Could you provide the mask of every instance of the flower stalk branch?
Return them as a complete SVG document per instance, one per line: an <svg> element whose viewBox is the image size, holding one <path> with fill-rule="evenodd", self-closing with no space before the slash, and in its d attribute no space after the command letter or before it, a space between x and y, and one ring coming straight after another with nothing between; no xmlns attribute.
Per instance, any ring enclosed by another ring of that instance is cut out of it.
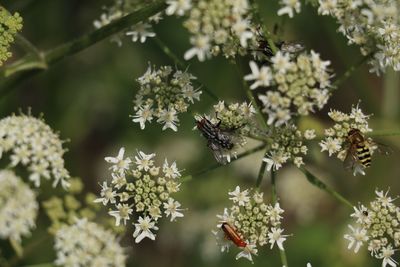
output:
<svg viewBox="0 0 400 267"><path fill-rule="evenodd" d="M275 171L271 170L271 189L272 201L274 205L278 202L278 199L276 189L276 175ZM279 249L281 262L283 266L288 267L288 264L286 254L284 250Z"/></svg>
<svg viewBox="0 0 400 267"><path fill-rule="evenodd" d="M156 35L154 38L152 38L159 47L165 54L167 56L178 66L182 69L186 69L189 67L174 53L173 53L171 49ZM213 100L218 101L219 101L219 98L208 88L203 84L195 80L195 81L192 82L197 85L199 87L210 96Z"/></svg>
<svg viewBox="0 0 400 267"><path fill-rule="evenodd" d="M340 194L333 189L331 188L314 175L306 169L304 168L300 168L300 169L306 177L309 182L313 185L322 190L326 192L335 198L340 202L352 209L353 209L353 204L348 200Z"/></svg>
<svg viewBox="0 0 400 267"><path fill-rule="evenodd" d="M158 0L148 5L141 9L123 17L101 28L65 44L63 44L49 51L43 53L43 62L37 61L32 61L30 55L4 68L0 73L0 96L4 96L7 92L13 88L19 83L39 73L63 59L76 54L93 45L132 25L133 25L150 17L161 11L167 7L166 1ZM44 62L46 67L42 67ZM26 63L30 63L28 67Z"/></svg>

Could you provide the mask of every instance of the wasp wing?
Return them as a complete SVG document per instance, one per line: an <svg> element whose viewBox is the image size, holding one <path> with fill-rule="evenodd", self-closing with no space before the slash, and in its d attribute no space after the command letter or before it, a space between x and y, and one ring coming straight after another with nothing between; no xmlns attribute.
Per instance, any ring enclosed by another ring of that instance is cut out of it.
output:
<svg viewBox="0 0 400 267"><path fill-rule="evenodd" d="M356 147L353 145L349 145L349 148L347 149L347 153L345 158L343 162L343 168L349 171L353 171L355 169L356 165L358 165L360 164L356 154Z"/></svg>

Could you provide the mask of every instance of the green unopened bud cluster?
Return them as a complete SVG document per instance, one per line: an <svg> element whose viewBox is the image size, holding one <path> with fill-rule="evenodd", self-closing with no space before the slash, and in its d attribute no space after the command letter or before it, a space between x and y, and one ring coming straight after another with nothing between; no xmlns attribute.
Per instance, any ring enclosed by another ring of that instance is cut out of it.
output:
<svg viewBox="0 0 400 267"><path fill-rule="evenodd" d="M4 8L0 5L0 66L2 66L5 61L13 55L9 50L10 46L14 41L15 36L22 28L22 17L17 13L11 14Z"/></svg>

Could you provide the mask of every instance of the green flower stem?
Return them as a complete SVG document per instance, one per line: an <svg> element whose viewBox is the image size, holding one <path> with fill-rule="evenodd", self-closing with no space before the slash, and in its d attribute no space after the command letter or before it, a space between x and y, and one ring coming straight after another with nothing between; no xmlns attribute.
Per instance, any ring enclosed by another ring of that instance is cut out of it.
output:
<svg viewBox="0 0 400 267"><path fill-rule="evenodd" d="M256 187L259 188L260 188L265 172L265 171L267 164L265 161L262 161L259 171L258 176L256 182Z"/></svg>
<svg viewBox="0 0 400 267"><path fill-rule="evenodd" d="M16 44L17 44L26 52L36 56L39 60L43 56L40 52L35 45L34 45L22 35L18 33L17 33L15 37Z"/></svg>
<svg viewBox="0 0 400 267"><path fill-rule="evenodd" d="M322 190L326 192L335 198L340 202L344 204L350 208L353 209L353 204L340 194L334 190L324 183L318 178L306 169L304 168L300 168L300 169L306 177L309 182L313 185Z"/></svg>
<svg viewBox="0 0 400 267"><path fill-rule="evenodd" d="M274 205L278 202L277 194L276 189L276 174L272 169L271 172L271 191L272 201ZM280 253L281 262L283 266L288 267L288 264L286 254L284 250L280 250L278 247L278 249Z"/></svg>
<svg viewBox="0 0 400 267"><path fill-rule="evenodd" d="M141 9L131 13L103 27L81 37L65 44L59 46L49 51L43 53L43 60L46 64L47 68L39 67L40 64L30 64L30 68L26 68L26 63L33 61L28 55L23 59L3 69L0 73L0 96L3 96L20 82L27 79L44 70L63 59L76 54L85 49L119 32L128 27L146 19L151 16L165 9L167 5L164 0L157 0ZM14 72L7 71L8 67L14 69ZM19 65L25 66L19 69Z"/></svg>
<svg viewBox="0 0 400 267"><path fill-rule="evenodd" d="M389 136L399 136L400 134L400 130L395 130L381 131L377 130L379 131L374 131L370 133L369 133L366 135L372 137Z"/></svg>
<svg viewBox="0 0 400 267"><path fill-rule="evenodd" d="M188 175L181 178L181 182L185 182L191 180L193 176L199 176L207 173L211 171L220 167L225 166L218 163L214 164L205 169L191 175ZM264 143L260 145L246 151L240 154L235 158L231 159L231 162L238 160L252 154L261 150L265 148L266 145Z"/></svg>
<svg viewBox="0 0 400 267"><path fill-rule="evenodd" d="M178 66L183 70L188 68L188 66L174 53L172 51L157 35L156 36L152 38L162 51ZM213 100L218 101L219 101L219 98L208 88L201 83L196 80L193 83L207 93Z"/></svg>
<svg viewBox="0 0 400 267"><path fill-rule="evenodd" d="M50 262L51 263L44 263L32 265L27 265L22 267L53 267L57 266L55 264Z"/></svg>
<svg viewBox="0 0 400 267"><path fill-rule="evenodd" d="M382 116L390 120L394 120L398 117L399 113L398 101L400 97L399 89L400 81L400 77L399 73L390 68L388 68L385 74L384 79L384 92L383 99Z"/></svg>
<svg viewBox="0 0 400 267"><path fill-rule="evenodd" d="M257 2L257 0L250 0L251 6L252 11L254 19L259 26L260 26L265 39L270 47L273 54L275 54L278 50L278 48L276 46L274 41L273 41L271 33L264 27L265 23L262 17L259 12L259 6Z"/></svg>
<svg viewBox="0 0 400 267"><path fill-rule="evenodd" d="M20 258L23 256L23 248L19 242L12 238L9 239L11 245L15 252L17 257Z"/></svg>
<svg viewBox="0 0 400 267"><path fill-rule="evenodd" d="M375 53L375 50L367 55L362 57L361 59L352 65L340 76L333 82L331 91L337 90L341 84L347 80L357 69L367 61L372 58Z"/></svg>

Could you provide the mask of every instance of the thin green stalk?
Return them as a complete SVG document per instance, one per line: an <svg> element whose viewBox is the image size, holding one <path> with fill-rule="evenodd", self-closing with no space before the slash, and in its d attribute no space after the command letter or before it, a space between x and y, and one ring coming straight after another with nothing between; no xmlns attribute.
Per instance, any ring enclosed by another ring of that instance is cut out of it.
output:
<svg viewBox="0 0 400 267"><path fill-rule="evenodd" d="M21 258L23 255L23 248L20 243L16 240L12 238L9 239L11 245L15 252L18 258Z"/></svg>
<svg viewBox="0 0 400 267"><path fill-rule="evenodd" d="M195 176L199 176L207 173L211 171L220 167L225 166L218 163L216 163L206 168L191 175L188 175L181 178L181 181L184 182L191 180L191 178ZM255 147L244 152L240 154L236 157L232 159L231 158L231 162L238 160L252 154L261 150L265 148L266 145L265 144L261 144L261 145Z"/></svg>
<svg viewBox="0 0 400 267"><path fill-rule="evenodd" d="M367 134L367 136L373 137L386 136L399 136L400 134L400 130L383 131L378 131L380 130L376 131L375 131Z"/></svg>
<svg viewBox="0 0 400 267"><path fill-rule="evenodd" d="M252 11L254 19L259 26L261 27L262 33L264 37L271 49L273 55L274 54L278 51L278 50L272 37L271 33L267 30L265 26L265 22L260 14L259 10L259 6L257 2L257 0L250 0Z"/></svg>
<svg viewBox="0 0 400 267"><path fill-rule="evenodd" d="M306 169L304 168L300 168L300 169L306 177L309 182L313 185L322 190L326 192L335 198L340 202L344 204L352 209L353 207L352 203L340 194L333 189L324 183L318 178Z"/></svg>
<svg viewBox="0 0 400 267"><path fill-rule="evenodd" d="M26 52L36 56L37 58L41 58L42 56L42 55L35 45L34 45L27 39L22 35L18 33L17 33L15 37L15 40L18 45Z"/></svg>
<svg viewBox="0 0 400 267"><path fill-rule="evenodd" d="M162 51L178 66L182 69L186 69L189 67L181 60L180 60L178 56L174 53L172 51L161 39L157 37L157 35L153 38L152 38ZM197 86L200 87L205 92L213 99L219 102L219 98L208 88L199 82L195 80L193 83Z"/></svg>
<svg viewBox="0 0 400 267"><path fill-rule="evenodd" d="M54 267L55 265L54 263L48 262L50 263L45 263L30 265L22 266L25 267Z"/></svg>
<svg viewBox="0 0 400 267"><path fill-rule="evenodd" d="M260 188L265 172L265 171L267 164L265 161L262 161L259 171L258 176L256 182L256 187L259 188Z"/></svg>
<svg viewBox="0 0 400 267"><path fill-rule="evenodd" d="M399 89L400 81L400 77L399 73L389 68L386 72L384 78L384 93L383 98L382 113L383 117L389 120L394 120L398 117L399 113L399 100L400 96Z"/></svg>
<svg viewBox="0 0 400 267"><path fill-rule="evenodd" d="M49 67L65 58L74 55L98 42L103 40L119 32L128 27L146 19L151 16L165 9L167 5L164 0L158 0L137 11L131 13L101 28L65 44L63 44L49 51L43 53L42 52L45 64ZM14 63L5 68L4 67L0 73L0 79L3 79L0 83L0 96L3 96L20 82L29 78L40 72L48 68L42 68L33 64L31 68L21 68L19 72L15 72L11 75L7 72L7 68L19 68ZM17 62L22 65L33 60L28 56Z"/></svg>
<svg viewBox="0 0 400 267"><path fill-rule="evenodd" d="M278 202L276 188L276 174L272 169L271 171L271 191L272 201L274 205ZM288 264L286 255L285 251L278 248L280 255L281 262L283 266L288 267Z"/></svg>
<svg viewBox="0 0 400 267"><path fill-rule="evenodd" d="M372 58L375 53L376 52L371 52L371 53L367 55L362 57L359 61L356 62L352 65L340 76L333 82L331 91L337 90L341 84L347 80L357 69L367 61Z"/></svg>

